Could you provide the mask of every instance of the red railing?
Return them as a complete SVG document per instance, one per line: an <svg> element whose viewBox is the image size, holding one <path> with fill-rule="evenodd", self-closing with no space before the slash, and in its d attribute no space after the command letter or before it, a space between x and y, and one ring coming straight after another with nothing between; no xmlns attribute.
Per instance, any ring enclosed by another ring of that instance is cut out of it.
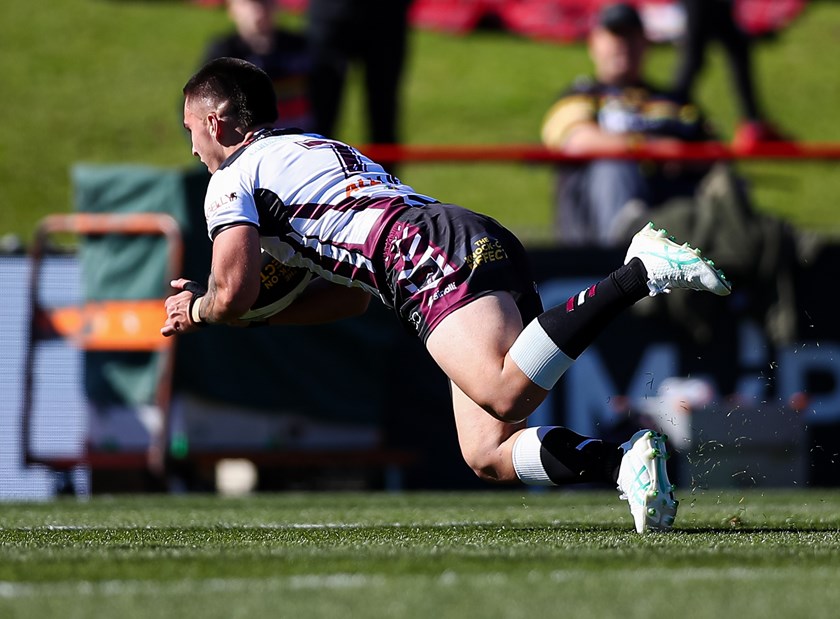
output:
<svg viewBox="0 0 840 619"><path fill-rule="evenodd" d="M712 142L681 144L659 144L652 142L629 150L601 150L572 155L548 149L539 145L518 144L498 145L398 145L372 144L360 147L362 152L374 160L382 163L451 162L537 162L578 163L602 158L661 161L758 160L840 160L840 143L763 142L747 148L735 148L723 142Z"/></svg>

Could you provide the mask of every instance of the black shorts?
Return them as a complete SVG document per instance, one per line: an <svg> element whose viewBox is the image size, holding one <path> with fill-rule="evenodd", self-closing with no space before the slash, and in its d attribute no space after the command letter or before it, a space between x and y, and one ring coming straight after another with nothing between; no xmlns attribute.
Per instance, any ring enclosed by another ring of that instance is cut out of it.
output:
<svg viewBox="0 0 840 619"><path fill-rule="evenodd" d="M450 313L476 299L497 291L510 292L514 297L525 325L544 310L533 278L525 249L515 236L493 219L454 205L437 203L420 207L410 208L398 217L387 236L384 248L386 283L385 298L391 303L404 325L425 343L434 328Z"/></svg>

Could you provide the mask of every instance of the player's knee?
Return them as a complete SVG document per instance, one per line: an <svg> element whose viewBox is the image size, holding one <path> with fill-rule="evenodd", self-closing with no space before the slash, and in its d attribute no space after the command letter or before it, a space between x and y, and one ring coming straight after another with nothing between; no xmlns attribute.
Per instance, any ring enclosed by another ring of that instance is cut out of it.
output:
<svg viewBox="0 0 840 619"><path fill-rule="evenodd" d="M493 483L501 483L506 480L501 479L498 469L491 464L483 465L473 465L468 462L472 470L479 479Z"/></svg>
<svg viewBox="0 0 840 619"><path fill-rule="evenodd" d="M474 402L495 418L506 423L517 423L526 419L545 398L547 392L530 382L523 374L520 381L510 380L499 381L495 384L482 385L471 396Z"/></svg>
<svg viewBox="0 0 840 619"><path fill-rule="evenodd" d="M524 409L519 406L512 406L514 407L505 408L497 411L498 417L500 420L506 423L518 423L525 420L533 411L530 407Z"/></svg>
<svg viewBox="0 0 840 619"><path fill-rule="evenodd" d="M527 401L523 401L522 398L508 396L503 394L484 401L481 405L484 410L497 419L506 423L517 423L526 419L534 409Z"/></svg>

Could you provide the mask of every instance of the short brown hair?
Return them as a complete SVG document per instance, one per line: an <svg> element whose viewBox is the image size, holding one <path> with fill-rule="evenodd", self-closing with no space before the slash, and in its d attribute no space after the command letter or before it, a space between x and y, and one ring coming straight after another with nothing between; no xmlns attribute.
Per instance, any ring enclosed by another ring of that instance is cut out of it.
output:
<svg viewBox="0 0 840 619"><path fill-rule="evenodd" d="M227 103L229 107L225 114L233 119L240 128L247 129L266 124L274 124L277 120L277 100L272 81L264 71L251 63L238 59L226 57L211 60L189 79L183 89L183 94L189 98L203 98L220 104Z"/></svg>

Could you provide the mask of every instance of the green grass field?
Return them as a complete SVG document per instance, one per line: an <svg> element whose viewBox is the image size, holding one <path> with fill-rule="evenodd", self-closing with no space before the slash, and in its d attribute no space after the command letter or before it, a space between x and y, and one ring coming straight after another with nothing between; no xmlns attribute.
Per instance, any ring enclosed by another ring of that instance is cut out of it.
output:
<svg viewBox="0 0 840 619"><path fill-rule="evenodd" d="M223 10L203 8L189 1L38 0L0 3L0 73L3 77L2 109L5 127L0 153L0 235L13 232L28 240L40 216L73 209L70 168L77 162L150 164L168 167L193 166L186 137L180 127L181 87L196 68L207 40L231 27ZM480 32L466 38L415 30L404 85L403 140L410 144L476 144L537 143L541 119L558 93L576 76L590 71L584 45L558 45L527 40L499 32ZM840 80L830 56L840 33L840 4L814 1L780 37L756 45L754 61L759 91L769 116L799 139L810 142L840 142ZM420 164L405 166L399 174L420 191L492 215L519 233L527 243L549 240L552 196L550 169L541 165L458 165ZM840 186L837 163L755 163L743 166L759 208L777 214L805 228L840 235L840 218L836 204ZM713 46L708 67L696 93L725 140L730 138L738 115L721 49ZM358 75L353 75L337 137L358 145L365 143ZM647 76L660 83L667 83L675 63L674 47L665 45L652 49ZM293 27L302 28L301 19L292 16L285 19Z"/></svg>
<svg viewBox="0 0 840 619"><path fill-rule="evenodd" d="M693 618L752 617L837 617L840 593L835 581L840 569L840 491L701 492L684 495L677 529L672 534L635 535L625 504L612 493L590 491L533 493L493 490L468 493L368 494L338 493L263 495L236 499L205 496L98 497L86 502L65 500L42 504L5 504L0 514L0 618L174 617L204 619L246 617L484 618L685 616Z"/></svg>

